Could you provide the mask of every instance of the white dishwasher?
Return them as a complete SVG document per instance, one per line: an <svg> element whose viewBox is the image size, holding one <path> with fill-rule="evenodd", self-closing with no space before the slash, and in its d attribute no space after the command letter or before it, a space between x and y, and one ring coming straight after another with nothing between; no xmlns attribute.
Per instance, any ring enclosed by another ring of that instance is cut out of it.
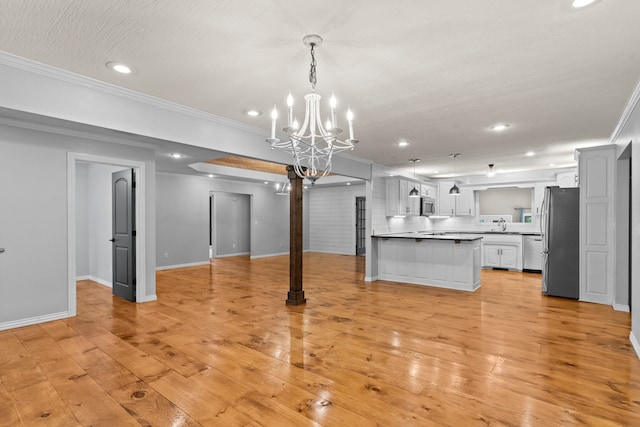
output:
<svg viewBox="0 0 640 427"><path fill-rule="evenodd" d="M531 271L541 271L542 265L542 239L540 235L523 235L523 269Z"/></svg>

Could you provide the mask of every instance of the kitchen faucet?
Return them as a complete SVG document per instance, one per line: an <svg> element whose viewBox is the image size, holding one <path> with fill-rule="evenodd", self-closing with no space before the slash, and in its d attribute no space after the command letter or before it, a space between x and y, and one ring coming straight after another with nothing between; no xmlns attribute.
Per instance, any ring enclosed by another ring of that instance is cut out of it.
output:
<svg viewBox="0 0 640 427"><path fill-rule="evenodd" d="M507 227L507 222L503 219L505 218L500 217L499 221L498 219L498 224L499 224L503 232L505 232Z"/></svg>

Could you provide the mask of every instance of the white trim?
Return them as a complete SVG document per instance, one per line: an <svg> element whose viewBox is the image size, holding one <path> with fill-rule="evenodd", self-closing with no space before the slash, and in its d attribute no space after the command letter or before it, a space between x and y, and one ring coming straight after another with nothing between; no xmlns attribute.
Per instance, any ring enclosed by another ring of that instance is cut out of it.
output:
<svg viewBox="0 0 640 427"><path fill-rule="evenodd" d="M97 80L84 76L29 60L4 52L0 52L0 63L18 69L77 86L88 87L103 93L145 104L199 119L214 122L226 126L250 132L258 135L267 137L269 132L264 129L242 123L162 99Z"/></svg>
<svg viewBox="0 0 640 427"><path fill-rule="evenodd" d="M173 269L191 267L197 266L208 265L210 264L210 261L201 261L203 262L198 262L183 264L174 265L162 266L157 266L155 271L159 271Z"/></svg>
<svg viewBox="0 0 640 427"><path fill-rule="evenodd" d="M315 249L311 249L308 251L313 252L329 254L341 255L352 256L358 256L353 253L348 253L337 251L321 250Z"/></svg>
<svg viewBox="0 0 640 427"><path fill-rule="evenodd" d="M370 282L379 281L378 276L376 276L370 277L368 276L364 278L364 281L366 282Z"/></svg>
<svg viewBox="0 0 640 427"><path fill-rule="evenodd" d="M635 351L638 358L640 359L640 344L635 337L633 333L634 332L630 332L630 341Z"/></svg>
<svg viewBox="0 0 640 427"><path fill-rule="evenodd" d="M89 280L95 282L99 284L107 287L112 288L112 282L89 275L89 276L76 277L76 282L82 280Z"/></svg>
<svg viewBox="0 0 640 427"><path fill-rule="evenodd" d="M632 94L627 102L615 129L614 130L609 140L610 143L615 143L620 134L625 127L634 110L638 105L640 101L640 80L636 82L636 85Z"/></svg>
<svg viewBox="0 0 640 427"><path fill-rule="evenodd" d="M279 256L289 255L289 254L288 250L287 252L276 253L272 254L256 255L252 255L251 254L250 259L256 259L272 257Z"/></svg>
<svg viewBox="0 0 640 427"><path fill-rule="evenodd" d="M232 257L237 256L250 255L250 252L243 252L239 253L235 253L229 254L218 255L214 258L221 258Z"/></svg>
<svg viewBox="0 0 640 427"><path fill-rule="evenodd" d="M616 311L626 312L630 312L630 308L629 305L622 304L618 304L614 303L613 305L613 309Z"/></svg>
<svg viewBox="0 0 640 427"><path fill-rule="evenodd" d="M76 314L71 314L66 311L64 312L52 313L50 314L23 319L8 322L0 323L0 331L32 325L47 322L58 320L74 316Z"/></svg>
<svg viewBox="0 0 640 427"><path fill-rule="evenodd" d="M69 317L76 315L76 234L75 226L76 220L76 162L84 162L114 165L134 168L136 177L136 199L135 203L136 237L136 302L143 302L147 300L146 291L146 188L146 166L144 162L81 153L67 152L67 195L68 205L67 209L68 247L68 307Z"/></svg>
<svg viewBox="0 0 640 427"><path fill-rule="evenodd" d="M157 300L157 296L156 294L152 294L154 295L147 296L137 300L138 303L142 303L155 301Z"/></svg>

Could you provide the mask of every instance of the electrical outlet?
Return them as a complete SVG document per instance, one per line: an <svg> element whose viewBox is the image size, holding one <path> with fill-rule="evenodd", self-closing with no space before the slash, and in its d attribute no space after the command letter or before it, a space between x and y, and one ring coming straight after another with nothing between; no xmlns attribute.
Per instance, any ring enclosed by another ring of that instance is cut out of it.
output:
<svg viewBox="0 0 640 427"><path fill-rule="evenodd" d="M164 258L168 258L168 253L165 253L163 254Z"/></svg>

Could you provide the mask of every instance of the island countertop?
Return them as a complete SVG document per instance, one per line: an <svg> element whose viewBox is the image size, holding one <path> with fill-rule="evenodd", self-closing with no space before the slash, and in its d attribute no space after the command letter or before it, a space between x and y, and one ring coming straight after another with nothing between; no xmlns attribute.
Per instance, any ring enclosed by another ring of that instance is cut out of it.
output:
<svg viewBox="0 0 640 427"><path fill-rule="evenodd" d="M403 233L392 233L371 235L373 236L371 237L384 239L389 238L418 239L425 240L446 240L469 241L479 240L483 238L469 234L455 233L448 233L446 234L442 233L436 234L432 232L405 232Z"/></svg>

